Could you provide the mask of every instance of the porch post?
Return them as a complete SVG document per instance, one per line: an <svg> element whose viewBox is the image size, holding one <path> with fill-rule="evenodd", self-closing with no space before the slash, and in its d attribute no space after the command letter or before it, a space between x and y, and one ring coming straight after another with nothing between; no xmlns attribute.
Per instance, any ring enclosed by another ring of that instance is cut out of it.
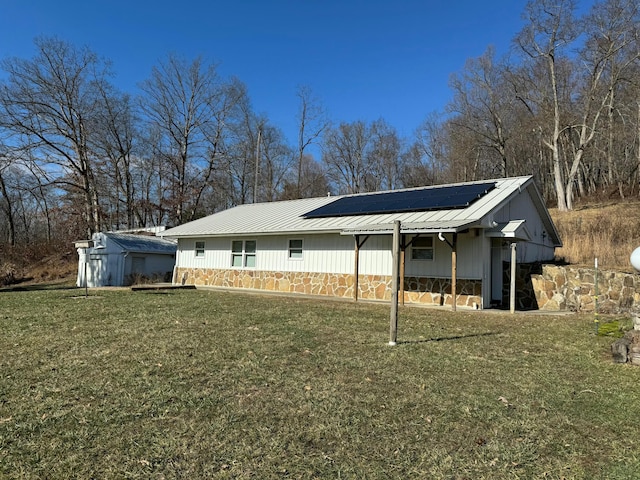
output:
<svg viewBox="0 0 640 480"><path fill-rule="evenodd" d="M399 295L400 299L400 303L404 306L405 302L404 296L405 270L405 256L406 248L405 239L405 235L401 235L400 262L400 277L399 281L400 289Z"/></svg>
<svg viewBox="0 0 640 480"><path fill-rule="evenodd" d="M452 255L451 259L452 263L452 274L451 272L452 279L451 283L452 295L452 310L455 311L457 310L457 255L457 233L453 233L452 250Z"/></svg>
<svg viewBox="0 0 640 480"><path fill-rule="evenodd" d="M354 259L354 279L353 286L354 290L353 293L354 301L358 302L358 294L359 284L358 280L359 264L359 247L360 249L359 240L359 235L354 235L355 242Z"/></svg>
<svg viewBox="0 0 640 480"><path fill-rule="evenodd" d="M515 301L516 269L516 242L511 243L511 257L510 272L511 270L510 279L510 312L511 314L515 313Z"/></svg>
<svg viewBox="0 0 640 480"><path fill-rule="evenodd" d="M400 248L400 232L401 228L399 219L394 222L394 227L392 241L392 293L391 304L390 327L390 336L389 345L392 346L396 345L397 337L398 307L399 268L400 258L399 252Z"/></svg>

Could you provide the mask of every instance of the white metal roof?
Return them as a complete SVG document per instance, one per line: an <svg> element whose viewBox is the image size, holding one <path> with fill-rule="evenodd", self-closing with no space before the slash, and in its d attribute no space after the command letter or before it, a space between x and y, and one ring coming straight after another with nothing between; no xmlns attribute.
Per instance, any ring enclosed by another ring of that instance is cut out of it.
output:
<svg viewBox="0 0 640 480"><path fill-rule="evenodd" d="M397 219L402 222L402 232L408 233L421 231L440 232L455 232L474 226L492 228L490 215L499 209L522 190L528 189L544 222L549 222L550 231L557 233L530 175L526 176L454 184L450 185L467 185L477 183L495 182L497 186L467 207L463 208L364 215L341 216L321 218L303 218L304 214L341 198L337 196L241 205L211 215L167 230L157 235L168 238L224 236L273 235L287 233L387 233ZM428 189L444 186L439 185L406 190Z"/></svg>
<svg viewBox="0 0 640 480"><path fill-rule="evenodd" d="M507 222L499 223L493 228L486 231L486 237L505 238L510 238L516 240L531 241L531 236L526 227L525 220L514 220Z"/></svg>

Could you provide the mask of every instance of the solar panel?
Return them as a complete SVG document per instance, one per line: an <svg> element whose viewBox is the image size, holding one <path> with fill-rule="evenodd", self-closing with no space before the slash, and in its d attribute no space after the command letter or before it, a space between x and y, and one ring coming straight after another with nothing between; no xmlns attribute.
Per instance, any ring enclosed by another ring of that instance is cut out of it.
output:
<svg viewBox="0 0 640 480"><path fill-rule="evenodd" d="M494 188L496 182L486 182L473 184L433 187L417 190L397 191L349 196L340 198L328 204L301 215L305 218L317 218L341 216L362 215L389 213L398 213L416 211L466 208Z"/></svg>

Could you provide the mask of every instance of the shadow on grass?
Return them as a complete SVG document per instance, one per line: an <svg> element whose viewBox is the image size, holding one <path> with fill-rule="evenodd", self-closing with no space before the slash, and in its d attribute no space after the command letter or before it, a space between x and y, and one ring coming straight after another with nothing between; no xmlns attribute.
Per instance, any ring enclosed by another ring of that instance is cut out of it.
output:
<svg viewBox="0 0 640 480"><path fill-rule="evenodd" d="M436 342L456 340L467 339L465 338L481 337L498 335L500 332L486 332L484 333L480 333L466 334L447 337L440 337L424 339L416 340L404 340L396 342L398 345L405 344L414 344Z"/></svg>
<svg viewBox="0 0 640 480"><path fill-rule="evenodd" d="M52 283L46 283L22 284L13 285L0 288L0 293L11 292L23 292L40 291L71 290L75 290L79 288L74 285L67 283L58 283L54 282Z"/></svg>

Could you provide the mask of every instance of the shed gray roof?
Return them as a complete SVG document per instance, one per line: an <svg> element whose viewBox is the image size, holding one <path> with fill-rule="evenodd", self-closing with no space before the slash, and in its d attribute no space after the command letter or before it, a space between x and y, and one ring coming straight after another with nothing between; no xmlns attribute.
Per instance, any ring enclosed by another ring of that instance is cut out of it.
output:
<svg viewBox="0 0 640 480"><path fill-rule="evenodd" d="M108 232L103 234L111 240L118 244L124 250L130 252L141 253L172 254L176 252L177 248L176 242L152 236L146 235L140 235Z"/></svg>
<svg viewBox="0 0 640 480"><path fill-rule="evenodd" d="M402 222L402 232L424 231L435 232L455 232L474 226L486 228L493 228L491 214L497 211L522 190L528 189L540 216L547 225L547 231L552 232L556 244L561 245L560 240L531 176L523 176L454 184L450 185L466 185L478 183L496 182L496 187L465 208L434 210L318 218L304 218L303 215L315 209L328 204L343 196L324 197L285 201L241 205L167 230L158 234L163 237L173 238L190 237L209 237L236 236L317 233L352 233L356 232L379 233L387 233L397 219ZM443 187L439 185L406 190L417 190Z"/></svg>

